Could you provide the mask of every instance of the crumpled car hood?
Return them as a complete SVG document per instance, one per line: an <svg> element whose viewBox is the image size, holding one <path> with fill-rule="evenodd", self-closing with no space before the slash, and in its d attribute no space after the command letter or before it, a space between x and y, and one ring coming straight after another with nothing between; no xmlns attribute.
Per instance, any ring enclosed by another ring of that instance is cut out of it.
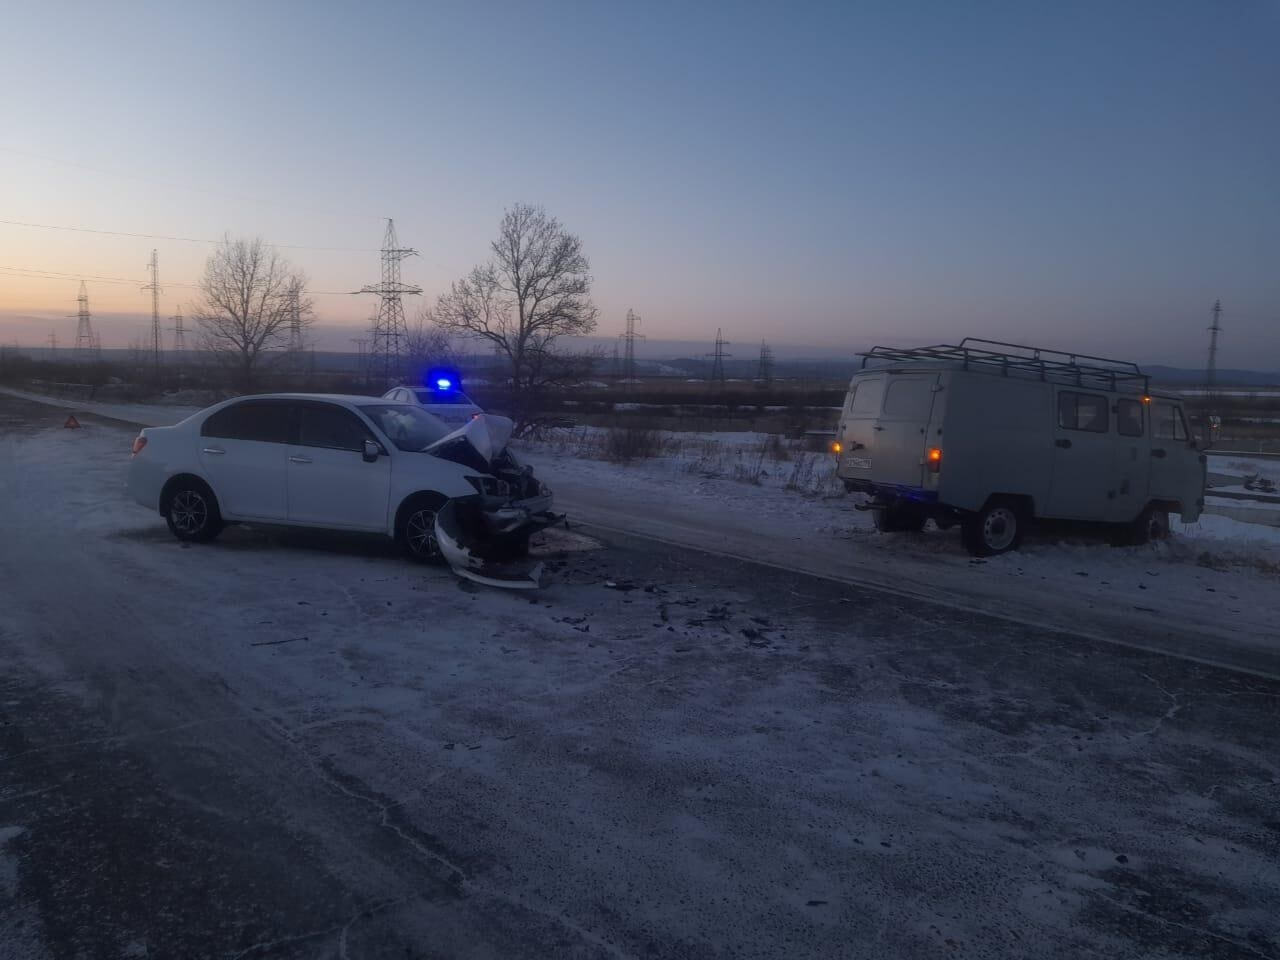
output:
<svg viewBox="0 0 1280 960"><path fill-rule="evenodd" d="M493 414L479 414L460 427L425 448L424 452L433 453L460 440L469 444L486 463L490 463L505 450L514 429L514 422L509 418Z"/></svg>

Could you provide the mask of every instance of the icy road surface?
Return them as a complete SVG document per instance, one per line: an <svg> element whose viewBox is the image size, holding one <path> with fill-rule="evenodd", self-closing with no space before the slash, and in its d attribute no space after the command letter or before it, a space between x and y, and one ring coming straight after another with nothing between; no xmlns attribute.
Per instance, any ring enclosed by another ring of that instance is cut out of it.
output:
<svg viewBox="0 0 1280 960"><path fill-rule="evenodd" d="M131 432L88 417L83 431L58 429L66 412L0 399L0 957L1081 957L1280 957L1280 755L1275 742L1280 683L821 579L610 534L606 542L559 531L544 546L556 582L531 599L462 585L445 571L412 568L375 540L230 529L216 545L182 547L157 517L125 501L122 486Z"/></svg>

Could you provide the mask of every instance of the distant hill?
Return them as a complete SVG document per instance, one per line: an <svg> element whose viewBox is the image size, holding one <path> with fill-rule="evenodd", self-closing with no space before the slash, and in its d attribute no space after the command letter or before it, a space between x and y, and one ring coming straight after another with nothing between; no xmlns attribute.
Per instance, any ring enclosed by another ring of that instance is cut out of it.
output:
<svg viewBox="0 0 1280 960"><path fill-rule="evenodd" d="M1233 369L1220 369L1215 373L1218 384L1245 385L1273 385L1280 384L1280 371L1264 371ZM1205 370L1152 365L1143 367L1144 372L1150 374L1157 382L1187 384L1202 384L1205 379Z"/></svg>

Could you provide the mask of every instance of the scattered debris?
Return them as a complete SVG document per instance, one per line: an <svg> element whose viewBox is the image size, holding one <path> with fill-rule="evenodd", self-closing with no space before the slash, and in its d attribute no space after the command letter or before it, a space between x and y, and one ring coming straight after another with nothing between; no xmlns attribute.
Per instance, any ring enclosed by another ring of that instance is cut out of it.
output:
<svg viewBox="0 0 1280 960"><path fill-rule="evenodd" d="M304 641L309 639L308 635L284 639L267 641L250 642L250 646L260 646L277 645L299 641Z"/></svg>

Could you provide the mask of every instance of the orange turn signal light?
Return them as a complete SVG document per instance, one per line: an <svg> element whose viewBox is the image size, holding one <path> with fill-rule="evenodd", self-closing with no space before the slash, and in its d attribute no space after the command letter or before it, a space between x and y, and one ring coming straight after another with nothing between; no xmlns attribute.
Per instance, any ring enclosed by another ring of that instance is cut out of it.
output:
<svg viewBox="0 0 1280 960"><path fill-rule="evenodd" d="M932 472L939 472L942 456L942 452L940 448L935 447L929 449L927 455L927 461L929 468Z"/></svg>
<svg viewBox="0 0 1280 960"><path fill-rule="evenodd" d="M841 453L843 448L841 443L838 441L833 441L831 445L831 452L837 454Z"/></svg>

